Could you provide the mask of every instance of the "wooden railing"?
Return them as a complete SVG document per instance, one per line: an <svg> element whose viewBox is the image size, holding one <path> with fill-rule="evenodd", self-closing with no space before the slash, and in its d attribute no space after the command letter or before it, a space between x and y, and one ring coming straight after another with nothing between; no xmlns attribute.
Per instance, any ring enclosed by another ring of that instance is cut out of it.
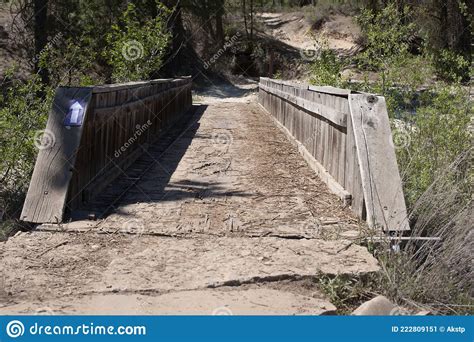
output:
<svg viewBox="0 0 474 342"><path fill-rule="evenodd" d="M81 208L118 176L142 154L149 144L157 139L161 132L165 130L188 111L192 104L191 90L192 82L190 78L184 78L78 88L61 87L57 90L46 128L38 144L39 153L21 216L22 221L37 223L53 223L62 222L67 213Z"/></svg>
<svg viewBox="0 0 474 342"><path fill-rule="evenodd" d="M366 220L371 227L377 227L387 231L409 230L407 214L385 101L383 97L370 94L355 93L348 90L329 87L316 87L265 78L260 78L259 102L273 117L281 128L298 147L299 151L310 165L326 183L332 192L338 195L361 219Z"/></svg>

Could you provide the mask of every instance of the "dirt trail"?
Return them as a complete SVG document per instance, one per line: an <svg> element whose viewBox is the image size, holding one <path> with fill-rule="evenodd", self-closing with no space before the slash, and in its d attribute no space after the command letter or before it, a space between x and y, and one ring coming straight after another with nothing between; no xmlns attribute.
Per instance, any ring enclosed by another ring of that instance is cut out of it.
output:
<svg viewBox="0 0 474 342"><path fill-rule="evenodd" d="M125 314L318 314L332 312L336 309L317 289L317 279L322 274L359 276L378 270L377 262L366 249L353 243L349 237L358 236L361 229L354 217L315 175L267 114L253 101L256 96L246 90L245 96L224 99L204 94L200 98L203 104L178 136L164 137L173 141L166 149L155 145L120 179L102 195L104 199L112 196L113 189L122 186L129 189L105 219L98 221L81 221L59 226L42 226L32 233L22 233L0 245L2 256L0 279L0 313ZM134 167L148 171L130 184Z"/></svg>
<svg viewBox="0 0 474 342"><path fill-rule="evenodd" d="M320 26L314 29L311 22L307 19L303 13L296 12L294 13L260 13L259 18L263 23L265 28L265 32L274 38L302 51L309 50L319 50L314 37L318 37L321 41L326 40L329 48L341 54L347 54L358 47L357 40L360 35L360 29L354 22L352 17L338 14L331 14L322 22Z"/></svg>

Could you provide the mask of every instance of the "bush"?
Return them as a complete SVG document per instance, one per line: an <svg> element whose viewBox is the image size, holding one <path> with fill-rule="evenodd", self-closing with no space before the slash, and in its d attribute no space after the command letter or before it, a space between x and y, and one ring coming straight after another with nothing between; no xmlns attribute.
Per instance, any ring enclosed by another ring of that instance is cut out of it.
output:
<svg viewBox="0 0 474 342"><path fill-rule="evenodd" d="M81 37L67 38L63 41L59 42L58 45L48 49L44 49L40 55L39 62L40 67L48 70L51 85L83 86L104 83L104 79L99 78L94 80L92 76L94 68L98 55L97 48L90 37L82 36Z"/></svg>
<svg viewBox="0 0 474 342"><path fill-rule="evenodd" d="M450 82L458 82L469 79L469 70L470 62L465 58L461 55L447 49L444 49L434 54L433 59L433 63L438 77L445 81Z"/></svg>
<svg viewBox="0 0 474 342"><path fill-rule="evenodd" d="M16 81L11 83L0 98L0 153L2 157L0 161L0 210L4 217L0 217L0 224L3 218L7 221L1 224L0 230L12 230L11 224L19 217L25 194L34 165L37 152L34 142L39 136L46 124L47 117L53 97L53 89L43 86L36 75L26 82ZM14 72L9 72L9 79Z"/></svg>
<svg viewBox="0 0 474 342"><path fill-rule="evenodd" d="M406 61L410 59L410 55L408 51L409 46L407 42L409 37L414 33L414 25L408 21L409 8L404 8L402 12L398 11L394 4L390 4L376 14L369 10L365 10L357 17L357 21L361 27L365 39L366 45L365 50L356 57L356 61L359 67L363 70L375 71L379 73L378 92L383 94L395 84L391 72L395 66L399 66L407 65Z"/></svg>
<svg viewBox="0 0 474 342"><path fill-rule="evenodd" d="M323 49L320 53L320 55L313 63L311 67L311 72L312 76L309 83L316 85L326 85L330 86L339 87L343 86L344 82L341 74L342 70L342 62L338 58L334 52L328 49Z"/></svg>
<svg viewBox="0 0 474 342"><path fill-rule="evenodd" d="M138 13L134 4L129 3L118 23L112 26L112 32L106 36L106 41L109 48L104 51L104 56L112 68L112 78L114 82L124 82L148 79L152 73L160 69L162 65L168 43L171 37L166 24L170 12L165 6L157 4L158 10L158 15L153 18L144 18Z"/></svg>
<svg viewBox="0 0 474 342"><path fill-rule="evenodd" d="M459 85L437 85L436 87L426 92L421 96L420 103L415 115L411 116L410 121L411 130L404 132L406 144L397 150L398 154L398 160L403 177L405 194L408 205L411 209L415 203L445 169L449 165L462 153L468 150L471 146L472 133L467 129L474 114L468 91ZM468 169L458 169L461 173L457 175L459 181L468 180Z"/></svg>

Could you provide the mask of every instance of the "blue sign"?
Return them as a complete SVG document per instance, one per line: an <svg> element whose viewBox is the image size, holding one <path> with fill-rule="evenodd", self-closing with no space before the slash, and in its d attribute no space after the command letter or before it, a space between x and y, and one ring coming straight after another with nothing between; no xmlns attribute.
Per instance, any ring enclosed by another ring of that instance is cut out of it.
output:
<svg viewBox="0 0 474 342"><path fill-rule="evenodd" d="M297 342L301 341L344 342L350 341L377 342L405 341L422 342L452 341L473 342L474 320L472 316L381 316L377 317L347 316L297 316L287 317L264 316L133 316L0 316L0 342L21 341L151 341L155 342L186 341L225 342L229 341L248 342L254 341L263 342Z"/></svg>
<svg viewBox="0 0 474 342"><path fill-rule="evenodd" d="M67 126L74 127L81 126L83 122L84 113L84 109L82 105L77 101L74 101L72 105L71 105L64 121L64 125Z"/></svg>

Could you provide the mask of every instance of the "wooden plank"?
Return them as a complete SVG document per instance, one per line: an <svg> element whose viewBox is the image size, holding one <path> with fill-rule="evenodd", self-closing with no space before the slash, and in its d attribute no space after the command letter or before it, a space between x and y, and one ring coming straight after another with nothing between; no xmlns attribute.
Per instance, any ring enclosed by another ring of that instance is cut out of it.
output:
<svg viewBox="0 0 474 342"><path fill-rule="evenodd" d="M367 221L370 227L379 227L386 231L402 231L410 229L407 216L407 212L403 194L402 185L395 153L386 105L384 98L371 95L349 95L349 101L354 135L367 214Z"/></svg>
<svg viewBox="0 0 474 342"><path fill-rule="evenodd" d="M316 92L328 94L333 95L341 96L346 98L351 94L351 90L338 88L330 86L313 86L309 85L308 90Z"/></svg>
<svg viewBox="0 0 474 342"><path fill-rule="evenodd" d="M270 88L264 85L260 85L260 89L269 92L282 99L293 104L302 108L311 113L313 113L323 117L328 120L337 125L343 127L347 127L347 113L341 112L327 105L307 100L303 98L295 96L287 92L282 91L277 89Z"/></svg>
<svg viewBox="0 0 474 342"><path fill-rule="evenodd" d="M47 122L46 131L55 141L49 147L41 149L38 155L21 216L22 221L37 223L57 223L62 221L66 202L67 194L75 162L77 150L80 144L84 125L66 128L63 123L72 103L79 100L86 114L91 98L92 88L61 88L57 90L51 111ZM83 120L84 124L88 115L85 114Z"/></svg>
<svg viewBox="0 0 474 342"><path fill-rule="evenodd" d="M145 85L165 83L169 83L174 81L191 82L191 76L185 76L178 80L168 79L156 79L148 81L141 81L107 85L97 86L93 88L93 94L100 93L115 92L121 90L128 90L141 87Z"/></svg>
<svg viewBox="0 0 474 342"><path fill-rule="evenodd" d="M296 147L297 147L298 151L305 160L310 167L328 187L330 191L339 197L344 204L350 204L351 198L350 193L345 190L330 174L311 154L304 146L301 142L300 142L292 135L288 129L277 120L260 104L259 104L262 109L268 114L275 123L279 129L283 132L289 141Z"/></svg>
<svg viewBox="0 0 474 342"><path fill-rule="evenodd" d="M353 212L355 212L360 219L365 220L366 218L364 215L365 211L364 204L364 198L360 173L360 169L358 161L356 144L352 124L352 120L348 120L345 149L346 156L345 159L345 179L344 188L348 190L351 194L352 198L351 208Z"/></svg>
<svg viewBox="0 0 474 342"><path fill-rule="evenodd" d="M161 97L164 95L161 93L157 93L159 94L154 94L147 97L141 98L137 98L133 97L125 102L120 104L116 105L105 106L97 109L97 113L106 112L108 112L111 108L113 109L114 108L118 110L124 109L126 108L131 110L135 110L135 108L144 106L143 105L144 101L156 101ZM175 88L177 93L179 91L183 91L189 86L185 85L182 85Z"/></svg>
<svg viewBox="0 0 474 342"><path fill-rule="evenodd" d="M340 184L344 186L345 182L345 175L344 171L345 167L345 160L346 156L345 154L346 146L346 142L347 128L337 128L336 131L338 143L337 154L337 167L336 172L337 176L335 177ZM340 97L335 97L335 107L342 111L344 110L344 103ZM346 101L344 98L344 102Z"/></svg>

